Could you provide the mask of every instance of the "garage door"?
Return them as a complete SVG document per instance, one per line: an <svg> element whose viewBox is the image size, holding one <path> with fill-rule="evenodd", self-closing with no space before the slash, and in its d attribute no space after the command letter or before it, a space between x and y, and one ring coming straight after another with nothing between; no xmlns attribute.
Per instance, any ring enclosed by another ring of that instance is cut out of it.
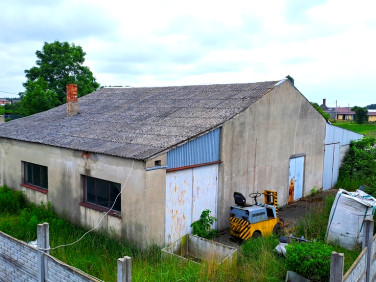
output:
<svg viewBox="0 0 376 282"><path fill-rule="evenodd" d="M191 223L199 219L203 210L208 209L211 211L211 215L216 217L217 213L218 167L218 163L213 165L205 166L182 170L167 173L166 178L166 196L165 229L165 242L170 244L185 234L191 232Z"/></svg>

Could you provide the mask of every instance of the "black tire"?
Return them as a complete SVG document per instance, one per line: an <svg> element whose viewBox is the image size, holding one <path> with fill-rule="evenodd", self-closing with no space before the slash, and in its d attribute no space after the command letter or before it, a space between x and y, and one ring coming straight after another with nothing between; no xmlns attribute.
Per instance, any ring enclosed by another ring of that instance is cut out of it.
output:
<svg viewBox="0 0 376 282"><path fill-rule="evenodd" d="M253 240L254 239L263 237L262 236L262 233L258 230L256 231L254 231L252 235Z"/></svg>
<svg viewBox="0 0 376 282"><path fill-rule="evenodd" d="M278 236L282 234L282 228L280 223L278 223L274 226L273 230L273 234L275 235L279 235Z"/></svg>

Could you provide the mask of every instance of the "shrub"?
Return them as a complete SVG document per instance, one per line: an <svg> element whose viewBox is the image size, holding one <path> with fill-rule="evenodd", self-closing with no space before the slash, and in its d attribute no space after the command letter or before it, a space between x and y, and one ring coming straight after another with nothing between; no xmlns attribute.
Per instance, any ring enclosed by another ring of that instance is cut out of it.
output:
<svg viewBox="0 0 376 282"><path fill-rule="evenodd" d="M212 224L216 221L216 217L210 216L211 211L207 209L208 210L204 210L201 214L200 219L192 223L191 226L193 229L193 234L207 239L212 239L218 234L217 230L213 229L211 229Z"/></svg>
<svg viewBox="0 0 376 282"><path fill-rule="evenodd" d="M14 191L10 189L6 186L2 186L4 187L0 187L0 213L20 213L18 212L27 206L26 196L25 198L24 194L20 191Z"/></svg>
<svg viewBox="0 0 376 282"><path fill-rule="evenodd" d="M340 169L337 187L344 188L350 190L354 190L359 187L359 184L363 184L369 188L368 193L370 193L374 196L376 196L376 179L375 175L376 167L376 139L372 137L368 138L364 138L360 140L351 142L350 149L346 155L343 163Z"/></svg>
<svg viewBox="0 0 376 282"><path fill-rule="evenodd" d="M328 281L330 273L330 266L331 252L333 251L333 247L320 242L314 242L310 243L297 243L289 244L286 249L286 261L288 269L294 271L307 278L313 281Z"/></svg>

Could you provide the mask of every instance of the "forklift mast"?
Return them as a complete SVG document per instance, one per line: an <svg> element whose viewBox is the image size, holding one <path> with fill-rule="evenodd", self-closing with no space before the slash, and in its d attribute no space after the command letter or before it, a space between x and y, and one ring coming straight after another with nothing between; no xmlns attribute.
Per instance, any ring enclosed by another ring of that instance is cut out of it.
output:
<svg viewBox="0 0 376 282"><path fill-rule="evenodd" d="M270 205L274 205L275 207L276 216L278 217L278 204L277 193L276 191L268 190L264 190L264 203Z"/></svg>

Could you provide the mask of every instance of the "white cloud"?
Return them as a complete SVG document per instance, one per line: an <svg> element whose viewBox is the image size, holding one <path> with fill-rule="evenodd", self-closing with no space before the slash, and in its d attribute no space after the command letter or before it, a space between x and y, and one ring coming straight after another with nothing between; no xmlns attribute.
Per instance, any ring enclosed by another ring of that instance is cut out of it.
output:
<svg viewBox="0 0 376 282"><path fill-rule="evenodd" d="M294 77L296 85L310 100L320 102L322 98L338 97L346 103L374 104L372 80L376 74L374 50L376 46L373 39L376 31L376 22L373 14L376 7L376 2L365 0L356 2L333 0L307 1L295 0L273 1L203 1L193 0L188 2L174 1L101 1L97 0L73 1L27 1L17 0L1 4L5 13L0 19L0 65L9 67L0 69L0 91L19 92L25 79L23 71L33 66L35 62L35 51L41 48L45 41L50 42L56 40L72 42L82 46L86 54L86 62L101 85L124 85L141 86L249 82L280 79L288 74Z"/></svg>

